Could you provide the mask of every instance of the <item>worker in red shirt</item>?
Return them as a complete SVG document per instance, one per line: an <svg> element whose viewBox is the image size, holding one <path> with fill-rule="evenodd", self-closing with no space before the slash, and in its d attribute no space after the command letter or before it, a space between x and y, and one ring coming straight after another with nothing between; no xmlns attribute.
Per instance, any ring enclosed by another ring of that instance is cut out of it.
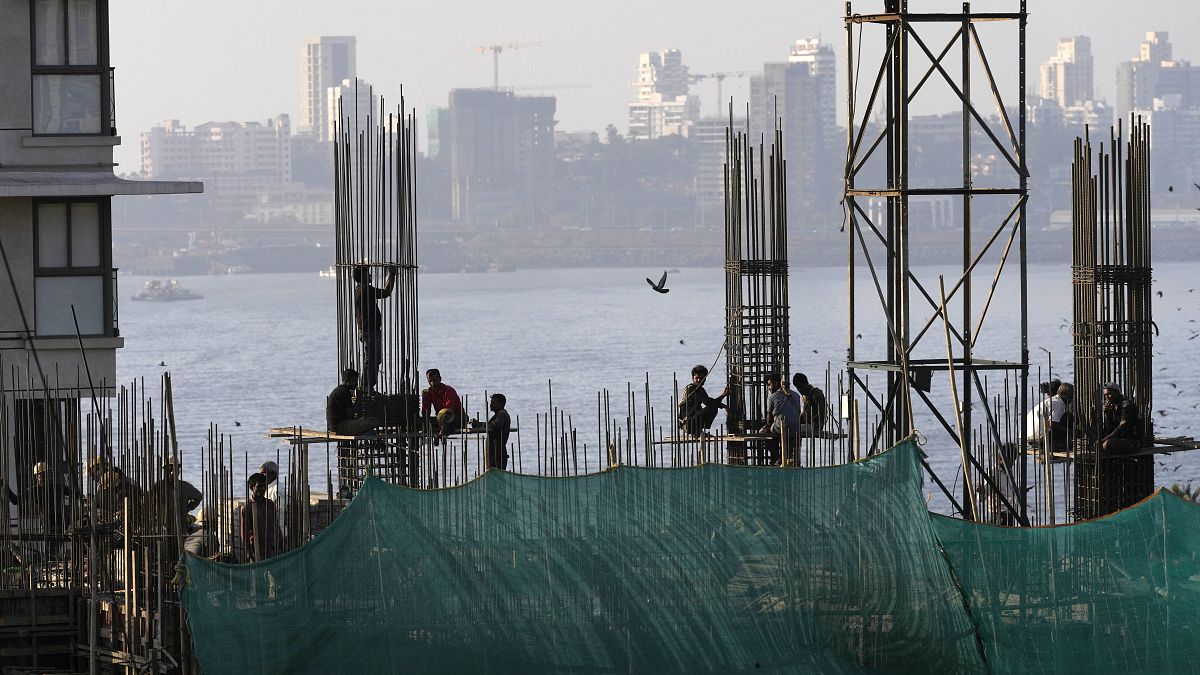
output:
<svg viewBox="0 0 1200 675"><path fill-rule="evenodd" d="M459 424L461 416L461 401L456 391L448 385L444 384L439 369L433 368L426 371L426 375L429 387L422 391L422 403L421 414L423 418L427 418L433 410L438 428L436 441L444 440L449 431L456 428Z"/></svg>

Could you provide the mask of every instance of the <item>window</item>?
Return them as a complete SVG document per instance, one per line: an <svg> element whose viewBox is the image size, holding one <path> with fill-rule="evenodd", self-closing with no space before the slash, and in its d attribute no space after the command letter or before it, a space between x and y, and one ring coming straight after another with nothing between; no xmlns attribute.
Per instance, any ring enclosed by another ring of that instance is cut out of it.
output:
<svg viewBox="0 0 1200 675"><path fill-rule="evenodd" d="M107 63L107 0L31 0L32 14L32 46L33 132L38 135L112 135L111 87Z"/></svg>
<svg viewBox="0 0 1200 675"><path fill-rule="evenodd" d="M35 317L36 333L40 336L64 336L76 334L76 318L80 335L112 335L113 304L111 300L112 274L110 267L109 199L99 199L60 201L35 201Z"/></svg>

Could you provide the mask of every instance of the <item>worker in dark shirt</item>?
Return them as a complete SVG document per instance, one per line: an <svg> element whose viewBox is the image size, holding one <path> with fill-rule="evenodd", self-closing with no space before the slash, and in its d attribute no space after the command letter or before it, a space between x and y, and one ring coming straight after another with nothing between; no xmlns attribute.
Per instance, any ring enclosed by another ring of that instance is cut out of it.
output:
<svg viewBox="0 0 1200 675"><path fill-rule="evenodd" d="M704 365L697 365L691 369L692 381L684 388L678 406L677 418L682 431L694 436L700 435L712 425L720 409L727 407L723 402L729 391L725 390L716 398L710 397L704 387L709 370Z"/></svg>
<svg viewBox="0 0 1200 675"><path fill-rule="evenodd" d="M370 269L366 266L356 266L353 270L353 278L356 283L354 293L354 311L359 340L363 346L363 367L362 380L363 388L370 391L375 389L382 360L382 315L377 304L378 300L390 297L395 283L397 270L395 266L389 266L386 282L382 289L374 287L371 283Z"/></svg>
<svg viewBox="0 0 1200 675"><path fill-rule="evenodd" d="M67 500L66 489L59 480L54 479L50 476L45 462L37 462L33 468L34 483L25 490L21 506L27 514L37 514L44 535L50 542L49 556L53 559L61 559L62 543L59 537L64 534L69 518L69 509Z"/></svg>
<svg viewBox="0 0 1200 675"><path fill-rule="evenodd" d="M1140 449L1142 437L1142 423L1135 402L1124 398L1117 383L1104 384L1103 393L1103 434L1100 444L1100 448L1103 454L1111 456L1132 454Z"/></svg>
<svg viewBox="0 0 1200 675"><path fill-rule="evenodd" d="M821 390L810 384L806 375L798 372L793 377L793 389L801 395L804 405L800 420L801 426L799 432L801 436L813 436L823 431L826 419L826 398Z"/></svg>
<svg viewBox="0 0 1200 675"><path fill-rule="evenodd" d="M247 485L250 491L250 497L242 507L240 523L240 535L245 548L247 561L261 561L276 555L280 551L282 540L274 503L266 497L267 479L262 473L254 473L248 478Z"/></svg>
<svg viewBox="0 0 1200 675"><path fill-rule="evenodd" d="M354 418L353 413L354 398L359 379L359 375L357 371L348 368L342 372L342 383L333 389L327 397L326 413L328 431L339 435L354 436L361 435L371 431L380 426L379 421L373 417Z"/></svg>
<svg viewBox="0 0 1200 675"><path fill-rule="evenodd" d="M494 468L506 471L509 458L507 446L511 428L511 418L505 408L506 404L506 396L497 393L490 396L489 408L494 414L486 423L476 420L472 420L472 429L484 429L486 433L487 456L486 460L488 469Z"/></svg>
<svg viewBox="0 0 1200 675"><path fill-rule="evenodd" d="M181 534L186 536L189 528L189 512L198 506L203 496L200 490L177 475L180 468L173 459L167 459L162 466L163 478L152 485L149 492L155 514L167 534L172 535Z"/></svg>

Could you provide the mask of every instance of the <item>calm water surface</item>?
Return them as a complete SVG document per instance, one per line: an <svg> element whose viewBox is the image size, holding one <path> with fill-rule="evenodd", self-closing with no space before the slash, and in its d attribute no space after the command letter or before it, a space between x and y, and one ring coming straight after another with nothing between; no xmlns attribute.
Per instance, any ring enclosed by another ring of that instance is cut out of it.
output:
<svg viewBox="0 0 1200 675"><path fill-rule="evenodd" d="M420 368L437 367L476 411L485 391L505 393L514 416L546 411L551 380L555 405L571 414L583 437L595 433L597 390L608 387L621 402L628 382L641 391L649 380L652 402L661 412L670 406L674 374L685 380L692 364L712 364L722 345L724 289L721 269L685 269L669 277L670 294L651 293L643 277L657 278L662 271L630 269L534 270L495 274L426 274L421 276ZM127 344L118 354L118 380L144 379L150 391L157 391L161 372L171 371L181 446L190 458L204 445L210 421L232 436L236 453L249 452L252 466L284 446L264 436L269 427L296 425L324 428L324 397L337 381L334 282L313 274L188 277L181 284L206 296L195 302L141 303L126 301L146 279L122 276L121 329ZM1159 435L1200 435L1197 355L1200 296L1189 264L1163 264L1155 268L1155 317L1161 333L1155 340L1155 421ZM836 369L846 358L847 286L844 268L793 268L790 275L792 366L819 380L831 361ZM1071 381L1070 343L1071 283L1068 266L1030 266L1030 357L1043 380L1052 362L1054 375ZM1018 359L1018 305L1012 285L1002 286L991 306L975 353L982 357ZM1200 450L1161 460L1156 473L1161 484L1200 480ZM876 357L882 341L879 309L869 302L859 307L860 357ZM932 419L920 419L917 425L931 437L931 461L943 477L955 475L956 453L938 434ZM918 350L918 357L946 358L940 322ZM976 315L987 289L976 291ZM713 375L723 380L723 356ZM931 278L938 270L924 269L921 278ZM935 395L948 387L935 379Z"/></svg>

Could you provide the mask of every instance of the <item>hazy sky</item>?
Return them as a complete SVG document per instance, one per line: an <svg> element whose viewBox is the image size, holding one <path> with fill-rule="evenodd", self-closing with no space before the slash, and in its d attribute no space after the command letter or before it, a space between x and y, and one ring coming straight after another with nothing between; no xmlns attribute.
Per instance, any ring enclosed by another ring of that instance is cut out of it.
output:
<svg viewBox="0 0 1200 675"><path fill-rule="evenodd" d="M501 85L587 85L557 91L559 130L600 130L611 122L625 133L625 104L631 97L638 52L679 47L692 72L758 70L765 61L785 60L790 44L797 38L818 34L833 45L844 62L843 1L758 0L736 4L699 0L608 1L582 0L437 1L416 3L352 0L337 2L306 0L209 0L201 4L156 0L118 0L110 4L112 64L117 67L117 122L125 143L117 150L118 172L139 170L139 134L161 120L175 118L190 126L207 121L260 120L286 112L297 125L299 101L299 50L314 35L356 35L359 74L392 99L403 84L409 104L419 111L444 103L450 87L491 86L491 56L475 51L477 45L538 41L542 45L501 54ZM1098 95L1113 100L1116 63L1134 56L1145 30L1170 30L1175 57L1199 61L1200 10L1194 2L1179 0L1120 3L1109 0L1029 0L1028 87L1036 93L1039 63L1054 52L1057 37L1080 34L1092 37ZM946 11L961 7L961 2L910 0L910 10ZM716 110L715 85L710 81L697 86L706 115ZM975 9L1010 11L1018 6L1015 0L974 2ZM726 79L724 94L744 100L746 84ZM879 11L882 0L854 3L858 13ZM983 38L991 51L1001 53L999 41ZM864 65L861 79L873 78L872 66ZM997 71L1016 71L1010 64L996 63Z"/></svg>

